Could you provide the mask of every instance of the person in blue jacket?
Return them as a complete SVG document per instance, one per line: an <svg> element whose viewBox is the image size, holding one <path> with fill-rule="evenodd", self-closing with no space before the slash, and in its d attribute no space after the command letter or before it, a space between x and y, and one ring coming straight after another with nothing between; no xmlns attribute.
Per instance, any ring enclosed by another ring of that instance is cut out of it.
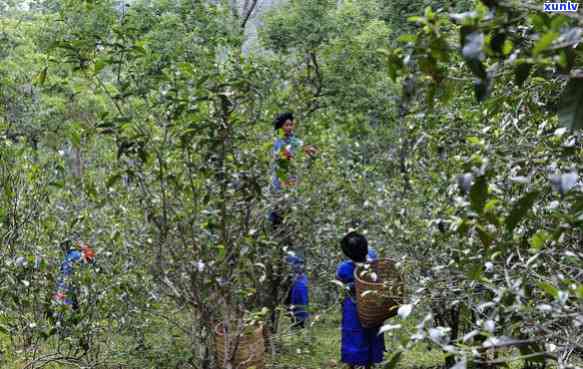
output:
<svg viewBox="0 0 583 369"><path fill-rule="evenodd" d="M89 245L83 243L79 243L76 248L72 248L68 250L62 263L60 269L60 275L57 284L57 289L53 296L53 301L58 304L70 306L75 310L77 309L77 301L74 289L72 286L72 276L76 265L93 263L95 257L95 253Z"/></svg>
<svg viewBox="0 0 583 369"><path fill-rule="evenodd" d="M287 303L289 306L289 310L293 321L292 328L304 328L309 317L308 307L309 301L308 279L304 272L304 262L302 258L297 256L288 256L286 259L291 266L293 271L292 285L288 296Z"/></svg>
<svg viewBox="0 0 583 369"><path fill-rule="evenodd" d="M342 261L337 269L336 276L337 280L345 284L350 292L347 294L342 303L341 348L341 361L346 364L351 368L362 366L366 368L371 368L382 361L385 348L383 335L379 333L379 327L375 328L364 328L360 323L357 312L354 283L354 271L357 263L374 260L378 257L375 250L368 248L368 242L364 236L355 232L350 232L341 240L341 247L344 253L350 260Z"/></svg>
<svg viewBox="0 0 583 369"><path fill-rule="evenodd" d="M298 156L302 153L312 158L317 155L318 150L315 146L306 144L295 135L296 123L292 112L285 112L278 115L274 121L274 128L276 132L276 136L271 153L272 159L272 165L271 167L272 177L270 189L274 195L281 195L286 189L293 188L297 183L298 179L293 166L297 165ZM273 209L269 214L268 218L274 227L280 226L283 222L284 215L281 209Z"/></svg>

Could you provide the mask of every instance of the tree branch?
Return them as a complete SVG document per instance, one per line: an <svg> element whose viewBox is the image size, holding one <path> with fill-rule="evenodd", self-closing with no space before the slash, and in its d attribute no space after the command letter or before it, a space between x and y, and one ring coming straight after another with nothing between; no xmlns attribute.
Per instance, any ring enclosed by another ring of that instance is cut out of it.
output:
<svg viewBox="0 0 583 369"><path fill-rule="evenodd" d="M248 9L244 9L245 16L244 14L243 20L241 24L241 28L244 29L245 29L246 25L257 5L258 1L259 0L252 0L252 2Z"/></svg>

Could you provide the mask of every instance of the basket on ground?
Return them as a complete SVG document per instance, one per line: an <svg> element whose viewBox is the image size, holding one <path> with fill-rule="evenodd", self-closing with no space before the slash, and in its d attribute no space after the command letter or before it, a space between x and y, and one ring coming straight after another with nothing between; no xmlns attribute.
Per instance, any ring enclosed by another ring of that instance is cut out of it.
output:
<svg viewBox="0 0 583 369"><path fill-rule="evenodd" d="M222 322L215 327L215 337L217 356L217 367L223 368L225 355L229 355L233 358L232 365L232 369L249 369L247 368L263 369L265 365L264 360L265 346L264 342L263 329L262 325L246 327L241 334L237 336L233 333L229 333L228 348Z"/></svg>
<svg viewBox="0 0 583 369"><path fill-rule="evenodd" d="M357 303L358 316L363 327L378 327L387 319L396 315L399 307L404 301L404 278L395 265L395 261L389 258L376 260L368 264L370 267L359 266L355 271L355 284Z"/></svg>

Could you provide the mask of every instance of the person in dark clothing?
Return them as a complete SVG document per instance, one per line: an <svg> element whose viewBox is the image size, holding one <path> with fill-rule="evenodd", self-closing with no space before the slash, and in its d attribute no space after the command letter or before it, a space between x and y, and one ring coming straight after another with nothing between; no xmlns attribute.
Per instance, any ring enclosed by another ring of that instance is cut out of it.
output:
<svg viewBox="0 0 583 369"><path fill-rule="evenodd" d="M286 303L289 307L289 311L293 321L292 328L304 328L309 317L309 313L307 309L309 304L309 295L308 280L304 270L304 264L303 259L297 256L287 256L286 261L291 265L293 272L292 283Z"/></svg>
<svg viewBox="0 0 583 369"><path fill-rule="evenodd" d="M378 258L376 252L372 249L368 247L368 243L365 237L355 232L350 232L341 240L341 247L344 253L349 259L341 262L337 269L336 276L337 280L345 284L350 292L347 294L342 303L341 346L341 361L346 364L351 368L362 366L366 368L371 368L376 364L382 362L385 348L383 335L379 333L379 328L364 328L361 324L358 316L355 296L354 279L354 272L357 263L361 263L374 260Z"/></svg>

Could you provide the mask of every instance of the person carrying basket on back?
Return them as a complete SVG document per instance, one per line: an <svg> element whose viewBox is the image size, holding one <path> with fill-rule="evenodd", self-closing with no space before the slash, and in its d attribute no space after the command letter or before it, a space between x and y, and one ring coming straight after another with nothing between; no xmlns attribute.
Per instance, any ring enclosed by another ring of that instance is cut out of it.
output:
<svg viewBox="0 0 583 369"><path fill-rule="evenodd" d="M383 333L379 334L379 327L373 328L364 328L359 320L356 303L354 271L358 263L368 262L378 259L376 251L368 247L367 239L361 234L354 232L349 232L341 241L342 252L350 259L340 263L336 272L336 279L343 283L347 288L348 292L342 303L341 346L341 361L346 364L352 369L358 367L372 368L376 364L382 362L385 349Z"/></svg>

